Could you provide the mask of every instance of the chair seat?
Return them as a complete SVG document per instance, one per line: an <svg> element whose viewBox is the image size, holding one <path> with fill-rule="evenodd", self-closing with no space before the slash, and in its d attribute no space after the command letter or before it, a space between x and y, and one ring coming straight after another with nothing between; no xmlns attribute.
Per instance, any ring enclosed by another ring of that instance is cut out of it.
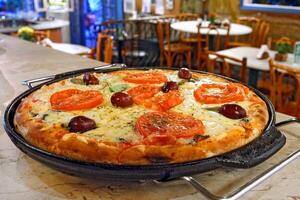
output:
<svg viewBox="0 0 300 200"><path fill-rule="evenodd" d="M184 44L178 43L171 43L170 46L166 45L164 46L164 50L166 51L175 52L179 52L192 51L192 48L189 46Z"/></svg>
<svg viewBox="0 0 300 200"><path fill-rule="evenodd" d="M184 37L180 39L181 42L188 43L197 43L198 41L197 37Z"/></svg>

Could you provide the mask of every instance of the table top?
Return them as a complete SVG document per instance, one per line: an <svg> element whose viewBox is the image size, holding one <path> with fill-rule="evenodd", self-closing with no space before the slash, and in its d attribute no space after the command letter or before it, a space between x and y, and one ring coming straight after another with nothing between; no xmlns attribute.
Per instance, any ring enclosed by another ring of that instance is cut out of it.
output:
<svg viewBox="0 0 300 200"><path fill-rule="evenodd" d="M196 34L198 32L198 28L197 27L199 23L198 21L181 21L179 22L175 22L171 24L171 28L179 31ZM233 23L231 23L229 34L230 35L232 36L237 35L244 35L249 34L252 32L252 28L245 25ZM226 35L227 33L225 29L218 29L220 35ZM200 31L201 34L207 34L208 30L209 29L203 28L201 28ZM203 21L202 26L207 27L209 23L208 22L204 22ZM212 35L216 34L216 32L212 31L209 33Z"/></svg>
<svg viewBox="0 0 300 200"><path fill-rule="evenodd" d="M217 53L224 55L241 59L245 57L247 58L247 67L249 68L258 70L263 71L269 71L269 65L268 61L270 57L271 59L272 57L273 59L276 52L277 51L269 50L269 58L264 59L257 59L257 56L259 52L259 48L253 47L235 47L237 48L225 49L227 50L218 51ZM294 55L292 54L288 54L288 58L286 62L277 62L283 64L300 69L300 66L294 63Z"/></svg>
<svg viewBox="0 0 300 200"><path fill-rule="evenodd" d="M52 44L51 48L67 53L76 55L87 54L91 51L91 49L87 47L80 45L65 43L52 43Z"/></svg>
<svg viewBox="0 0 300 200"><path fill-rule="evenodd" d="M38 22L35 24L29 26L36 30L42 30L57 29L65 27L69 25L69 21L58 19L54 19L56 20L48 21L44 21ZM4 28L0 28L0 33L8 33L15 32L21 27L8 27Z"/></svg>
<svg viewBox="0 0 300 200"><path fill-rule="evenodd" d="M152 182L130 183L117 182L113 180L108 181L104 181L100 178L90 179L76 177L59 172L48 167L30 158L15 147L6 134L1 125L0 127L0 199L7 200L17 200L30 199L34 200L49 199L53 200L72 199L115 199L119 200L124 199L137 199L158 200L156 199L191 200L202 199L202 196L196 192L194 188L186 184L174 182L158 185ZM4 40L0 44L0 48L5 50L0 56L0 79L1 87L6 89L0 90L0 112L2 116L5 108L12 99L19 94L27 89L19 83L23 80L30 79L77 69L87 67L93 67L102 65L104 64L97 61L76 56L57 51L15 38L5 36L0 34L0 38ZM300 182L300 174L299 170L300 162L299 158L280 171L247 193L243 198L247 200L255 199L300 199L300 194L299 188ZM218 191L228 188L233 184L242 182L241 172L251 175L264 166L270 167L276 161L272 160L279 154L286 154L280 150L277 154L270 159L270 162L266 162L252 169L246 170L233 170L228 168L216 170L199 175L202 183L214 187ZM300 125L292 125L281 129L292 135L287 142L294 141L299 144L297 132L300 128ZM287 118L289 116L277 113L277 122ZM238 178L238 180L232 181L224 178L224 174L230 178Z"/></svg>

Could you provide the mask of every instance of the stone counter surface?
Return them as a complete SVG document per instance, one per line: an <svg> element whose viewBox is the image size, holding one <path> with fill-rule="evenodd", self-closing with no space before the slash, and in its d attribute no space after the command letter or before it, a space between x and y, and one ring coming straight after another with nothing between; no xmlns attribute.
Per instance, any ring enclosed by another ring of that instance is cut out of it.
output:
<svg viewBox="0 0 300 200"><path fill-rule="evenodd" d="M55 199L79 199L83 200L94 199L145 199L149 200L166 199L187 200L204 199L194 188L182 182L176 182L157 184L152 182L132 183L117 182L113 180L109 181L104 181L100 178L88 179L67 175L52 169L32 159L16 148L10 140L1 126L0 131L0 200L19 200L28 199L32 200ZM6 36L0 34L0 112L2 116L6 106L14 97L27 89L19 83L23 80L40 77L86 67L93 67L103 64L96 61L76 56L65 54L64 53ZM300 195L300 158L299 158L242 197L241 199L256 199L300 200ZM276 155L266 162L254 168L245 170L230 169L228 168L211 171L197 176L198 180L218 192L226 191L233 186L239 184L253 176L264 167L270 167L281 157L287 154L285 150L280 150ZM292 150L297 143L300 147L300 125L293 125L281 129L286 131L289 146L283 147L288 150ZM278 121L287 118L287 116L277 113ZM290 144L294 144L293 148Z"/></svg>

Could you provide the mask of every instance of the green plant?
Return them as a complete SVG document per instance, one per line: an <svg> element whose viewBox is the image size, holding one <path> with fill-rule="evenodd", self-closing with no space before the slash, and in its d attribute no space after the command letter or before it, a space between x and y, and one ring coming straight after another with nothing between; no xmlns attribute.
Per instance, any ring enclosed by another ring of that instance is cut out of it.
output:
<svg viewBox="0 0 300 200"><path fill-rule="evenodd" d="M276 50L279 52L277 53L284 54L292 52L292 45L290 39L285 37L283 37L279 39L276 43Z"/></svg>
<svg viewBox="0 0 300 200"><path fill-rule="evenodd" d="M214 13L209 13L209 16L208 17L211 24L214 24L217 18L217 15Z"/></svg>
<svg viewBox="0 0 300 200"><path fill-rule="evenodd" d="M31 41L31 42L35 42L34 31L33 29L27 26L23 27L21 27L18 31L17 36L18 34L18 37L24 40Z"/></svg>

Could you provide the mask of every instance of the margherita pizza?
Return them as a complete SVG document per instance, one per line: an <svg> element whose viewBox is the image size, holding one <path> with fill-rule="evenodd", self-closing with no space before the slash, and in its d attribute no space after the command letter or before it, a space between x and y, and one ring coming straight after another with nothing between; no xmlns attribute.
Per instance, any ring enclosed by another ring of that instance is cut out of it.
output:
<svg viewBox="0 0 300 200"><path fill-rule="evenodd" d="M87 161L116 164L133 164L174 163L185 162L202 159L222 154L238 148L250 142L262 133L268 121L268 112L265 102L252 91L242 84L231 82L218 76L190 71L185 68L178 70L123 70L107 73L88 73L56 82L42 87L23 99L16 112L14 120L17 131L31 144L42 149L61 156Z"/></svg>

